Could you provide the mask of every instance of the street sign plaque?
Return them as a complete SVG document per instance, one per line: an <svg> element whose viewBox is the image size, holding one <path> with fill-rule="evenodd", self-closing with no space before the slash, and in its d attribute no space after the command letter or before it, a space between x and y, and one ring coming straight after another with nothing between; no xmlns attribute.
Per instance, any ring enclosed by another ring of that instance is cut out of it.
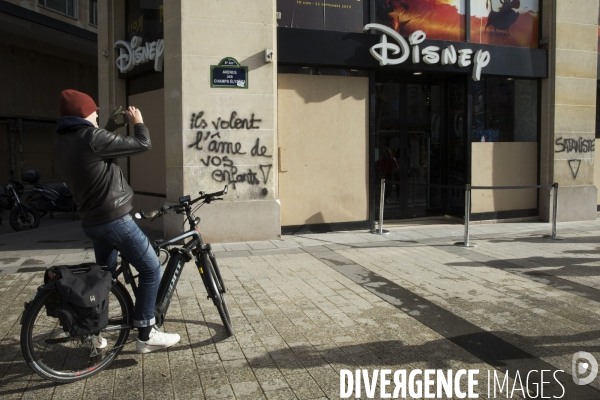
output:
<svg viewBox="0 0 600 400"><path fill-rule="evenodd" d="M227 88L248 89L248 66L240 66L237 60L231 57L226 57L220 61L218 65L211 65L211 88Z"/></svg>

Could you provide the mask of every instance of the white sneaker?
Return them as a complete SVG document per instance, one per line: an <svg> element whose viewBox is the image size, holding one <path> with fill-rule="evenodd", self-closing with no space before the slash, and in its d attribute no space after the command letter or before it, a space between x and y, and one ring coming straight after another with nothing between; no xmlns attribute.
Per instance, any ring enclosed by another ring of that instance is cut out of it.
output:
<svg viewBox="0 0 600 400"><path fill-rule="evenodd" d="M96 336L94 336L93 340L96 348L98 349L102 349L106 347L107 347L107 340L100 335Z"/></svg>
<svg viewBox="0 0 600 400"><path fill-rule="evenodd" d="M91 357L98 355L97 350L102 349L107 347L107 341L106 339L102 337L100 333L93 335L85 340L82 346L86 348L88 348L92 349L92 352L90 356Z"/></svg>
<svg viewBox="0 0 600 400"><path fill-rule="evenodd" d="M149 336L149 340L146 341L136 340L136 347L138 353L149 353L158 350L170 347L179 342L180 340L180 334L171 334L159 331L153 327Z"/></svg>

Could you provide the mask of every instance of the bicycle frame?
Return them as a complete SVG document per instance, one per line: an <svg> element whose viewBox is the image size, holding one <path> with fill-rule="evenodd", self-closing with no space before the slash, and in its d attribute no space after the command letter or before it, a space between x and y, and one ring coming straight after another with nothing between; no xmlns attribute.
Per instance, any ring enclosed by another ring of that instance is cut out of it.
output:
<svg viewBox="0 0 600 400"><path fill-rule="evenodd" d="M197 229L196 220L189 218L191 229L186 232L158 245L155 250L168 249L169 257L169 261L159 284L154 314L155 314L156 325L160 327L163 322L179 279L183 268L187 262L191 261L193 257L196 257L196 263L207 292L210 293L205 275L211 271L203 270L200 259L200 254L206 253L213 264L216 265L216 259L211 250L211 245L203 243L201 236ZM116 276L123 274L125 282L131 286L135 296L137 289L137 285L128 261L123 258L121 265L116 272ZM168 247L188 238L194 238L184 245L169 249ZM111 330L122 329L123 327L109 326L106 330ZM221 279L220 274L217 267L214 272L219 276L214 279Z"/></svg>
<svg viewBox="0 0 600 400"><path fill-rule="evenodd" d="M195 257L197 267L209 298L211 298L219 310L220 315L230 334L233 332L230 320L222 294L227 293L214 255L211 250L211 245L203 242L198 227L200 219L194 217L192 207L196 203L203 200L203 204L208 204L213 201L220 200L219 196L226 194L228 190L226 185L223 191L207 194L200 191L200 197L193 200L188 196L181 197L178 204L171 206L164 206L157 210L147 214L142 211L136 214L136 218L155 219L173 210L178 214L185 214L190 228L187 232L181 234L167 241L156 244L155 249L158 254L162 250L166 250L168 254L168 264L160 281L154 311L156 325L160 328L166 314L184 265ZM123 273L125 283L130 285L135 295L137 291L137 286L128 261L123 258L121 265L115 273L116 278ZM178 243L189 238L193 239L182 245ZM169 246L177 246L169 250Z"/></svg>

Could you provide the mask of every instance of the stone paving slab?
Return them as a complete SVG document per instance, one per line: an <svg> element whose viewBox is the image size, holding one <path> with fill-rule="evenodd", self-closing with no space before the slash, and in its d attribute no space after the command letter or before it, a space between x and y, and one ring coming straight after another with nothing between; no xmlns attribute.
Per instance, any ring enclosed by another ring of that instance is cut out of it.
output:
<svg viewBox="0 0 600 400"><path fill-rule="evenodd" d="M31 298L42 281L44 267L61 262L89 260L94 253L73 228L53 255L45 238L37 236L34 243L16 244L13 238L0 238L0 278L0 398L62 399L66 398L199 399L328 399L340 397L340 370L480 369L478 392L487 399L487 370L503 379L506 365L540 365L563 370L570 381L572 355L577 351L587 351L600 360L600 308L594 291L600 292L600 222L559 224L564 241L541 239L549 224L527 223L474 226L472 240L478 242L478 249L463 249L452 245L462 237L461 226L400 226L384 237L362 231L284 236L282 240L212 245L229 291L226 298L237 335L227 339L217 312L206 296L204 286L195 268L184 268L165 323L165 330L181 333L182 341L167 351L138 356L131 340L110 368L89 379L67 385L56 385L38 378L25 364L19 350L19 321L24 302ZM491 359L472 342L448 334L446 329L472 329L485 340L506 346L505 359ZM600 377L580 391L564 398L600 398ZM450 326L435 322L436 311L447 316ZM508 381L512 388L514 373L509 368ZM528 354L527 358L511 358L511 354ZM379 398L380 383L375 386L375 398ZM2 265L1 258L17 259ZM512 398L523 398L519 391Z"/></svg>

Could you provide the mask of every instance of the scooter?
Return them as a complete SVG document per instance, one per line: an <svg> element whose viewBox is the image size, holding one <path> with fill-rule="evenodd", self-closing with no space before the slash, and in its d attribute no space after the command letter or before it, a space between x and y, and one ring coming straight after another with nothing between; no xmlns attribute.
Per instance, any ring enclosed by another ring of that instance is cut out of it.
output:
<svg viewBox="0 0 600 400"><path fill-rule="evenodd" d="M39 213L41 218L48 214L54 219L54 212L71 212L76 210L76 206L73 200L72 194L65 184L53 187L43 185L38 183L40 176L39 171L35 170L27 170L22 173L22 180L26 182L34 185L32 192L26 199L27 205L33 208Z"/></svg>
<svg viewBox="0 0 600 400"><path fill-rule="evenodd" d="M13 173L11 170L11 176L9 179L9 183L4 187L0 187L0 224L2 220L1 217L4 211L10 211L9 220L10 225L15 231L19 231L38 228L40 221L40 216L35 209L27 205L21 204L20 197L24 191L23 185L19 182L13 179Z"/></svg>

